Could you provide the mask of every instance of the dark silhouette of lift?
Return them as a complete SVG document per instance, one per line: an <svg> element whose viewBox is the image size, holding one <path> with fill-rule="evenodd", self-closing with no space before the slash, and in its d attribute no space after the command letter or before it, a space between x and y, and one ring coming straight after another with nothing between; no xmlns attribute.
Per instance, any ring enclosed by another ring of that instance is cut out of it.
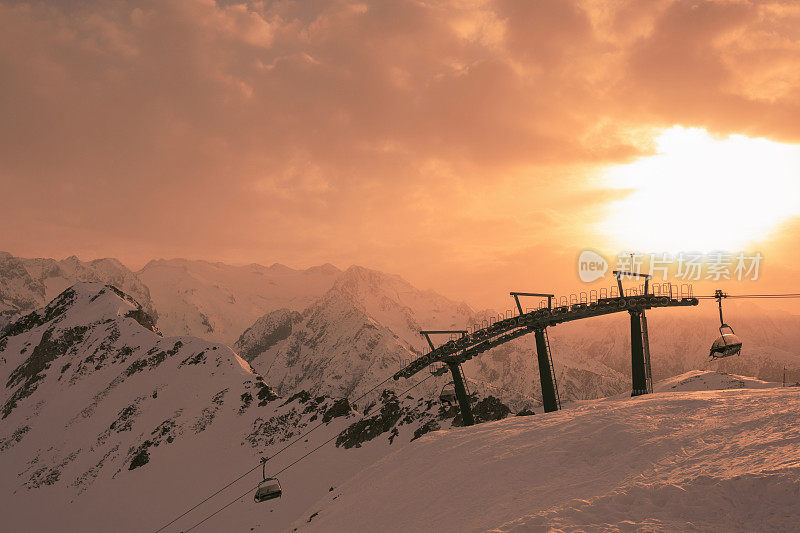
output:
<svg viewBox="0 0 800 533"><path fill-rule="evenodd" d="M720 325L719 329L720 335L713 343L709 355L713 359L722 358L741 354L742 342L735 333L732 327L725 323L723 318L722 303L722 299L728 296L721 290L716 290L714 296L718 303L719 309Z"/></svg>
<svg viewBox="0 0 800 533"><path fill-rule="evenodd" d="M441 403L450 406L456 403L457 399L454 382L450 381L441 390L439 398Z"/></svg>
<svg viewBox="0 0 800 533"><path fill-rule="evenodd" d="M447 364L437 368L432 368L431 373L434 375L443 375L449 369L451 373L452 380L444 386L440 394L440 400L443 404L450 405L458 402L464 425L469 426L475 424L470 405L469 395L466 389L464 376L460 361L451 360L441 361ZM431 353L435 352L436 348L429 335L436 334L447 334L451 336L451 342L453 342L452 337L460 334L460 339L464 339L467 334L467 330L424 330L419 333L424 336L431 349ZM425 359L425 355L420 359Z"/></svg>
<svg viewBox="0 0 800 533"><path fill-rule="evenodd" d="M666 291L659 285L656 293L650 285L651 275L632 272L614 271L617 284L610 293L600 290L567 299L562 296L558 306L553 306L554 294L543 293L511 292L519 312L518 316L507 316L480 329L452 331L448 330L422 331L432 349L394 374L393 379L408 379L425 368L438 364L442 365L432 370L433 375L444 375L449 367L453 379L442 388L440 395L441 402L452 404L454 396L458 403L465 426L475 424L460 365L490 349L531 333L534 334L541 386L544 411L551 412L561 409L547 329L563 323L625 311L630 315L632 391L631 397L652 392L652 379L648 333L645 311L653 308L697 306L699 301L691 295L691 287L687 285L685 294L682 285L680 294L673 294L672 285ZM519 301L520 296L546 298L546 303L534 310L524 309ZM437 347L431 342L430 333L461 334ZM627 279L639 277L645 281L640 289L623 290L622 277ZM725 337L726 347L733 338Z"/></svg>
<svg viewBox="0 0 800 533"><path fill-rule="evenodd" d="M254 495L254 501L259 503L282 497L282 488L278 479L274 477L266 478L265 467L267 459L262 457L261 459L262 465L262 480L259 484Z"/></svg>

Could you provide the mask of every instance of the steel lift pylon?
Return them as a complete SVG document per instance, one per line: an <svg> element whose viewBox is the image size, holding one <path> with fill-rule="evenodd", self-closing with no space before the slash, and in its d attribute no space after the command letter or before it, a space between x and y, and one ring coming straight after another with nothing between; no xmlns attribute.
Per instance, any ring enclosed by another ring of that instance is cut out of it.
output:
<svg viewBox="0 0 800 533"><path fill-rule="evenodd" d="M545 327L533 328L536 348L542 395L543 408L545 412L552 412L561 409L551 352L550 345ZM525 314L519 299L520 296L536 297L547 298L548 305L548 309L552 310L552 304L553 294L541 293L509 292L514 299L520 315Z"/></svg>
<svg viewBox="0 0 800 533"><path fill-rule="evenodd" d="M463 374L460 363L453 361L445 361L451 373L452 379L464 425L469 426L474 425L474 418L472 413L468 394L466 390ZM431 334L461 334L462 337L467 334L467 330L424 330L419 333L424 336L432 350L436 349L430 337Z"/></svg>
<svg viewBox="0 0 800 533"><path fill-rule="evenodd" d="M650 362L650 351L646 317L644 308L628 309L630 317L631 359L632 385L631 397L652 393L652 376ZM644 296L648 294L650 275L633 272L616 271L612 272L615 276L620 295L624 295L622 283L622 276L645 278L644 287Z"/></svg>

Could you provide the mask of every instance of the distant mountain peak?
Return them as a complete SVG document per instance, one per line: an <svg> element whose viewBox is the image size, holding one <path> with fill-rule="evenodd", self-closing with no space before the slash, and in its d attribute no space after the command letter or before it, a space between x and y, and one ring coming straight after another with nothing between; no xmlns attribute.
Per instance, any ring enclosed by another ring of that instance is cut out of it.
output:
<svg viewBox="0 0 800 533"><path fill-rule="evenodd" d="M81 262L75 255L59 261L47 258L20 258L4 252L0 257L0 328L19 317L46 305L62 291L78 282L97 282L114 286L127 294L131 294L150 316L157 318L148 289L136 275L116 259L110 258L97 259L87 262Z"/></svg>
<svg viewBox="0 0 800 533"><path fill-rule="evenodd" d="M311 267L304 271L305 273L310 274L314 274L318 273L332 275L336 274L341 273L340 269L330 263L324 263L326 264Z"/></svg>

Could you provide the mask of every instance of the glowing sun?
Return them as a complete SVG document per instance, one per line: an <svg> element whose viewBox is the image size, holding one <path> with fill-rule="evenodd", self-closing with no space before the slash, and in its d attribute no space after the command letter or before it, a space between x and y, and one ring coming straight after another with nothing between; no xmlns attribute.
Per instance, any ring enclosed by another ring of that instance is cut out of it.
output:
<svg viewBox="0 0 800 533"><path fill-rule="evenodd" d="M705 130L675 127L663 132L656 140L656 153L628 164L611 167L602 173L601 180L604 187L631 191L626 197L609 205L607 217L599 223L599 230L611 240L610 245L623 249L645 252L718 251L741 251L753 243L764 240L784 221L800 214L800 146L774 142L766 139L734 135L724 138L715 138Z"/></svg>

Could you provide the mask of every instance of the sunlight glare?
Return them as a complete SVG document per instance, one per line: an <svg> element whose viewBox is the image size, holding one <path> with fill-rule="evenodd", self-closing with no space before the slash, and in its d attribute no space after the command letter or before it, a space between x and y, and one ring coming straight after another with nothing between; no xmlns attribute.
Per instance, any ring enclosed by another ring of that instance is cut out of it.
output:
<svg viewBox="0 0 800 533"><path fill-rule="evenodd" d="M641 158L632 163L608 168L600 178L605 187L632 191L627 197L610 205L608 217L599 224L600 232L610 237L611 245L623 249L643 252L720 251L743 251L747 245L768 238L778 225L794 216L800 215L800 146L774 142L766 139L732 135L727 138L715 138L703 129L675 127L663 132L656 140L656 155Z"/></svg>

